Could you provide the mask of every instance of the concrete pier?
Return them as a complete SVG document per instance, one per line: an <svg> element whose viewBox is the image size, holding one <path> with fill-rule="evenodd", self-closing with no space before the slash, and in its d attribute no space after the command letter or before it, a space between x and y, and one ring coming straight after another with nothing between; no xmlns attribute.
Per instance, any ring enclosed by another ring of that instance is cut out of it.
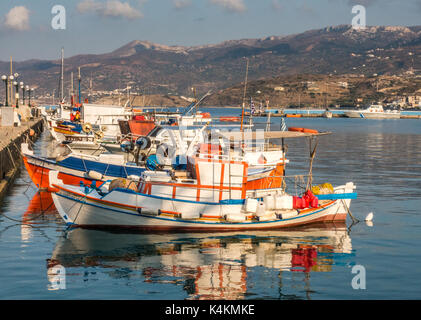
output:
<svg viewBox="0 0 421 320"><path fill-rule="evenodd" d="M0 127L0 200L1 202L8 188L13 182L21 167L21 159L20 144L30 139L32 142L36 140L42 132L43 128L43 118L36 118L36 119L23 122L21 126L17 127Z"/></svg>

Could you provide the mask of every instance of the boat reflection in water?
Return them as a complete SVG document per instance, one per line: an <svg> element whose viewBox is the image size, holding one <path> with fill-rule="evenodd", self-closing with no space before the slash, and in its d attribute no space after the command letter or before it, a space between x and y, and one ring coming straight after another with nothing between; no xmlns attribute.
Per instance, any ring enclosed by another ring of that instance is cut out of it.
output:
<svg viewBox="0 0 421 320"><path fill-rule="evenodd" d="M106 275L117 278L122 277L121 270L125 273L124 277L137 278L147 284L169 284L182 285L189 299L243 299L249 294L250 286L248 282L255 267L281 275L284 271L301 272L308 278L311 272L330 272L334 263L335 253L352 254L351 240L345 224L324 224L316 226L292 230L214 233L144 233L128 234L78 228L65 232L58 242L47 264L48 269L64 266L68 275L79 276L89 274L89 272L73 272L67 268L83 268L96 267L96 274L99 267L107 269ZM112 269L117 272L108 272ZM153 290L159 290L157 286Z"/></svg>
<svg viewBox="0 0 421 320"><path fill-rule="evenodd" d="M50 192L44 191L37 191L30 201L26 210L23 215L22 219L21 230L21 237L22 241L28 241L32 236L32 226L34 225L41 224L43 221L52 219L57 220L58 216L58 213L55 206Z"/></svg>

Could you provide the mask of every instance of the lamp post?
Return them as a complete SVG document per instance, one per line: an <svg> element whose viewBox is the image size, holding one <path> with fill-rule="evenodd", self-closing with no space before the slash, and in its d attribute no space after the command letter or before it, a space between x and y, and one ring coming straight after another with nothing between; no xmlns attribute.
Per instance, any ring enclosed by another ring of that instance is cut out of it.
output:
<svg viewBox="0 0 421 320"><path fill-rule="evenodd" d="M4 81L5 85L5 95L6 93L5 105L7 108L8 104L8 77L5 75L4 75L0 78Z"/></svg>
<svg viewBox="0 0 421 320"><path fill-rule="evenodd" d="M19 83L16 81L14 81L13 84L15 87L15 104L18 109L19 107Z"/></svg>
<svg viewBox="0 0 421 320"><path fill-rule="evenodd" d="M29 107L31 107L31 93L33 93L34 89L35 88L30 88L32 89L28 90L29 98Z"/></svg>
<svg viewBox="0 0 421 320"><path fill-rule="evenodd" d="M30 94L30 89L28 85L26 85L25 90L26 93L27 91L27 94ZM25 97L24 98L25 100Z"/></svg>
<svg viewBox="0 0 421 320"><path fill-rule="evenodd" d="M9 94L9 101L12 106L13 94L13 87L12 83L13 84L14 77L15 76L11 75L10 74L8 82Z"/></svg>
<svg viewBox="0 0 421 320"><path fill-rule="evenodd" d="M22 100L24 106L25 104L25 87L23 82L19 82L21 83L19 84L21 89L22 89Z"/></svg>
<svg viewBox="0 0 421 320"><path fill-rule="evenodd" d="M19 73L14 72L16 73L13 74L15 82L12 84L15 86L15 105L18 106L18 101L17 101L19 97L19 93L18 89L19 84L17 85L16 86L15 81L16 83L19 76L20 76Z"/></svg>

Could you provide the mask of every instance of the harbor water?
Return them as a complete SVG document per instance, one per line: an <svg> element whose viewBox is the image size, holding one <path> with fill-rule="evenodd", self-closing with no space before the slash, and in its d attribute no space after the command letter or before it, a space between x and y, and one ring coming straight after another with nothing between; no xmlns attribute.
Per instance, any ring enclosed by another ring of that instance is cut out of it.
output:
<svg viewBox="0 0 421 320"><path fill-rule="evenodd" d="M421 299L421 293L421 195L421 120L379 120L332 118L287 118L286 126L311 128L334 133L320 138L313 168L313 184L328 182L335 186L352 180L357 186L358 199L352 201L351 212L361 222L353 223L349 217L345 225L318 225L290 230L208 233L130 233L77 229L67 230L52 204L48 193L38 193L23 166L15 182L4 199L0 211L0 299L176 299ZM287 157L290 161L286 170L287 176L306 173L308 169L309 143L301 139L291 139L286 142L288 146ZM45 155L51 143L48 133L44 132L34 147L36 153ZM288 191L293 194L300 192L300 187L306 179L292 178L288 179ZM212 110L212 115L239 115L239 110ZM281 118L272 118L272 130L279 130ZM375 215L372 224L367 224L364 219L370 211ZM266 118L254 119L264 127Z"/></svg>

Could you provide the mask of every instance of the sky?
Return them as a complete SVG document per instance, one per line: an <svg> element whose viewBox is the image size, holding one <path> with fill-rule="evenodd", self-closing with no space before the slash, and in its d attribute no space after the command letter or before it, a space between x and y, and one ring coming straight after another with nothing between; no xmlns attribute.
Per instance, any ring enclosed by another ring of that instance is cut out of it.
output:
<svg viewBox="0 0 421 320"><path fill-rule="evenodd" d="M167 45L193 46L219 43L223 41L250 38L262 38L274 35L279 36L294 34L335 25L350 24L355 15L351 8L356 5L363 5L366 10L366 22L368 26L381 25L389 26L400 25L406 26L421 25L421 0L236 0L0 0L0 61L8 61L12 55L15 61L34 59L59 59L63 46L67 57L82 54L96 54L110 52L134 40L142 40ZM56 5L61 5L66 11L51 11ZM57 22L60 27L65 29L57 29ZM63 19L57 19L65 16L65 25ZM51 25L55 20L56 26Z"/></svg>

